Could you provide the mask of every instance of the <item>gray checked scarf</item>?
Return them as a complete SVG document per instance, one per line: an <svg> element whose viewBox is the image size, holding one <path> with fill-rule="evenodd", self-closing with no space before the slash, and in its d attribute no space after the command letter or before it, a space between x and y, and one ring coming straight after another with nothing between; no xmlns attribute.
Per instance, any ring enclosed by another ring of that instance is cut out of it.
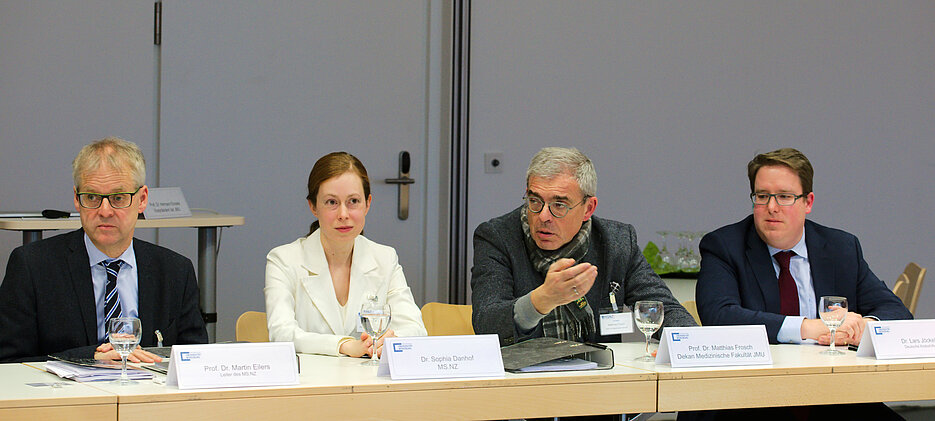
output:
<svg viewBox="0 0 935 421"><path fill-rule="evenodd" d="M544 317L542 323L544 336L574 341L583 342L589 340L595 329L593 311L585 296L570 303L557 307ZM555 251L546 251L539 248L531 236L527 216L527 210L525 205L521 212L521 219L524 235L526 248L534 267L544 278L551 264L562 258L570 258L578 262L586 255L589 247L591 220L585 221L579 231L571 241Z"/></svg>

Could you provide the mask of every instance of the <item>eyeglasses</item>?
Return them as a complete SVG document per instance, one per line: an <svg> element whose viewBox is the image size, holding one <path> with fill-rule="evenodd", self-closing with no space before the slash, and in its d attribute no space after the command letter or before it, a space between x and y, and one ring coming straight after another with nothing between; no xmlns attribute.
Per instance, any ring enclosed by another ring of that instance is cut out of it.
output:
<svg viewBox="0 0 935 421"><path fill-rule="evenodd" d="M751 193L750 197L754 205L768 205L771 198L775 198L777 204L781 206L790 206L794 205L797 199L807 196L805 194L799 195L788 193L769 194L765 193Z"/></svg>
<svg viewBox="0 0 935 421"><path fill-rule="evenodd" d="M133 196L138 193L142 186L133 192L121 192L108 194L86 193L76 193L80 206L89 209L98 209L102 204L104 199L106 198L112 208L117 209L127 208L131 205Z"/></svg>
<svg viewBox="0 0 935 421"><path fill-rule="evenodd" d="M588 197L587 195L578 204L571 206L563 202L549 202L548 205L549 211L554 217L559 218L566 216L569 211L579 206L585 202ZM524 200L528 210L534 213L540 213L547 204L541 198L530 196L524 196Z"/></svg>
<svg viewBox="0 0 935 421"><path fill-rule="evenodd" d="M356 210L364 206L365 202L359 198L353 197L346 200L345 207L349 210ZM340 206L341 202L336 199L332 198L324 199L324 203L322 203L322 207L328 210L332 211L337 210Z"/></svg>

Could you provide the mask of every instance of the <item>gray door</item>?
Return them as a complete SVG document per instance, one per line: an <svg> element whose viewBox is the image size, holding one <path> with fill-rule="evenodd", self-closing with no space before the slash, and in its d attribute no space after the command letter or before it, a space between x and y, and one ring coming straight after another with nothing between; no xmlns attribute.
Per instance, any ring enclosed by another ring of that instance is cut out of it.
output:
<svg viewBox="0 0 935 421"><path fill-rule="evenodd" d="M246 217L246 225L224 231L218 265L218 339L232 336L234 319L244 310L264 310L263 293L265 258L270 249L305 235L313 218L305 202L307 176L314 162L325 153L344 150L358 156L368 169L374 199L364 232L369 239L395 247L418 305L436 300L438 284L433 263L437 245L426 248L426 238L432 238L438 228L426 227L427 188L440 185L437 173L440 117L438 102L440 27L439 11L422 1L363 2L241 1L215 2L164 1L163 10L162 83L162 185L181 185L191 208L203 207ZM407 150L411 157L409 213L407 220L397 218L397 187L383 181L398 176L398 154ZM190 234L162 230L160 241L170 247L192 250ZM429 214L438 213L438 205L429 203Z"/></svg>

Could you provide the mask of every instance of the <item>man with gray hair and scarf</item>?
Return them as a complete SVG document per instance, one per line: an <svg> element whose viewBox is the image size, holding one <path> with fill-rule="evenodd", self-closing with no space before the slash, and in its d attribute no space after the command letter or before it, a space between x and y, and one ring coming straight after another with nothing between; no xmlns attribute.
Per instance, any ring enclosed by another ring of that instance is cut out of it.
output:
<svg viewBox="0 0 935 421"><path fill-rule="evenodd" d="M664 304L664 326L694 326L695 322L645 260L637 243L635 230L631 225L593 216L597 206L595 169L590 159L575 148L548 147L541 150L534 156L528 168L524 203L513 211L479 225L474 234L474 262L471 279L474 329L477 334L497 333L503 346L542 336L578 341L601 342L620 342L620 334L603 334L599 328L600 309L612 308L611 298L618 308L642 300L658 300Z"/></svg>

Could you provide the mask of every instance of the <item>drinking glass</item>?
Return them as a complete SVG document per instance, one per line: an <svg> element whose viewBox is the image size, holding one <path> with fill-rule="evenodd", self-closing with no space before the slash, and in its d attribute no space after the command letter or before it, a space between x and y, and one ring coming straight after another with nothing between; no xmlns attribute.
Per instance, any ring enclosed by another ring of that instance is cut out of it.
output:
<svg viewBox="0 0 935 421"><path fill-rule="evenodd" d="M659 301L637 301L634 306L633 313L635 322L639 330L644 333L646 342L644 355L634 360L650 362L654 360L649 350L649 339L662 325L664 317L663 303Z"/></svg>
<svg viewBox="0 0 935 421"><path fill-rule="evenodd" d="M830 348L820 353L830 355L844 355L845 353L835 349L835 342L834 337L836 330L843 322L847 315L847 298L838 296L822 296L820 300L818 312L821 319L830 330L831 338Z"/></svg>
<svg viewBox="0 0 935 421"><path fill-rule="evenodd" d="M675 263L679 271L683 272L687 272L690 265L690 253L687 242L688 234L686 231L680 231L675 233L679 241L679 246L676 255Z"/></svg>
<svg viewBox="0 0 935 421"><path fill-rule="evenodd" d="M127 375L127 358L140 342L141 334L141 323L139 319L135 317L118 317L108 320L108 332L109 342L122 358L122 366L121 377L114 382L122 385L137 383L129 379Z"/></svg>
<svg viewBox="0 0 935 421"><path fill-rule="evenodd" d="M375 300L370 299L363 304L359 314L361 323L364 329L371 337L373 341L373 350L371 359L361 364L368 366L379 366L379 360L377 354L377 341L388 329L391 319L391 308L388 303L380 304Z"/></svg>
<svg viewBox="0 0 935 421"><path fill-rule="evenodd" d="M671 232L664 230L662 230L655 232L662 237L663 245L661 250L659 250L659 254L663 263L664 263L664 268L668 270L668 266L673 265L673 259L667 247L667 237Z"/></svg>
<svg viewBox="0 0 935 421"><path fill-rule="evenodd" d="M696 252L695 241L699 236L697 232L689 232L691 231L685 233L687 239L688 247L687 245L688 250L686 254L686 272L698 272L700 269L700 255Z"/></svg>

